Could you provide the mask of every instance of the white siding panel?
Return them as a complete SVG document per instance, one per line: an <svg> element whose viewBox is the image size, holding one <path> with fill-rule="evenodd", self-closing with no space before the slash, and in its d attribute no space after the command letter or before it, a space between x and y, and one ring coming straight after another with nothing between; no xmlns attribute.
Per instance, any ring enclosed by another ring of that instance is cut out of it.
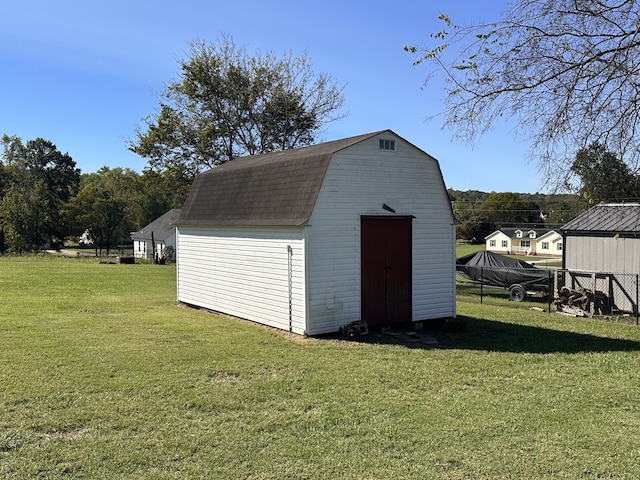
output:
<svg viewBox="0 0 640 480"><path fill-rule="evenodd" d="M309 318L310 335L335 331L341 326L360 319L360 218L364 215L393 215L382 209L383 202L396 210L396 215L412 215L413 247L413 321L455 316L455 240L453 218L446 191L437 162L401 139L396 138L396 151L378 151L376 139L356 145L334 155L318 197L307 235L307 255Z"/></svg>
<svg viewBox="0 0 640 480"><path fill-rule="evenodd" d="M290 330L290 317L289 304L291 292L291 330L301 334L306 333L305 321L304 244L304 229L276 228L267 229L245 228L221 228L215 229L179 228L177 238L179 246L178 271L178 301L190 304L287 330ZM289 268L289 245L292 250L290 275Z"/></svg>

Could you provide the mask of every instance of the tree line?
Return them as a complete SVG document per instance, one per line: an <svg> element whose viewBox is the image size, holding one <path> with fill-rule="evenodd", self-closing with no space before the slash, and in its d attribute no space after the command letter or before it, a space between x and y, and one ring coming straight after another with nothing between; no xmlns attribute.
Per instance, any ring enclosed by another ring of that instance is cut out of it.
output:
<svg viewBox="0 0 640 480"><path fill-rule="evenodd" d="M486 192L474 190L464 191L449 189L448 191L456 219L460 222L456 228L456 235L458 239L464 240L474 243L482 243L487 235L502 227L549 228L558 228L589 208L589 203L579 194L536 194L509 192Z"/></svg>
<svg viewBox="0 0 640 480"><path fill-rule="evenodd" d="M461 222L457 227L457 238L473 242L483 242L486 236L501 227L518 226L536 228L558 228L596 204L603 203L636 203L640 201L640 174L633 172L620 156L610 151L602 144L595 142L585 148L579 150L570 166L572 182L565 185L565 190L572 193L556 194L537 194L506 192L459 191L448 189L456 217Z"/></svg>
<svg viewBox="0 0 640 480"><path fill-rule="evenodd" d="M94 173L83 174L69 154L60 152L54 143L41 137L24 142L19 136L2 136L3 151L0 164L0 252L27 252L45 248L60 248L67 239L77 240L82 236L98 250L108 252L120 243L130 243L130 233L140 228L170 209L182 204L189 188L189 178L177 178L146 169L140 174L131 169L103 167Z"/></svg>

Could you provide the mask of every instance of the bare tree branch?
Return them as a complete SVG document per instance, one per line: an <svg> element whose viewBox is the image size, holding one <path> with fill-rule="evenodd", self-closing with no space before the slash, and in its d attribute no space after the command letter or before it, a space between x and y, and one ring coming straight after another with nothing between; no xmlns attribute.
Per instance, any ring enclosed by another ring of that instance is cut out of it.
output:
<svg viewBox="0 0 640 480"><path fill-rule="evenodd" d="M595 142L604 143L623 158L632 169L637 170L640 154L635 134L640 116L640 6L636 0L517 0L496 23L461 26L454 25L446 14L441 17L445 24L444 30L431 35L431 44L404 48L416 56L414 65L431 64L427 82L437 73L443 74L445 81L444 115L445 125L453 127L459 137L471 141L484 134L500 119L511 119L516 130L529 138L532 144L531 152L546 180L554 187L565 185L571 174L569 167L575 152Z"/></svg>

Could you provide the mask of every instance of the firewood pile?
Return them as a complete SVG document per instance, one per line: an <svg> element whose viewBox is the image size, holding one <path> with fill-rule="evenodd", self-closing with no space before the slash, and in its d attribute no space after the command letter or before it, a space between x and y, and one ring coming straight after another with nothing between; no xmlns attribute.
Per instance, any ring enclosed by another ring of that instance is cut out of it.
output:
<svg viewBox="0 0 640 480"><path fill-rule="evenodd" d="M612 313L609 298L604 292L581 288L573 289L563 286L559 290L554 301L557 312L565 315L579 317L590 317L595 314L603 315Z"/></svg>

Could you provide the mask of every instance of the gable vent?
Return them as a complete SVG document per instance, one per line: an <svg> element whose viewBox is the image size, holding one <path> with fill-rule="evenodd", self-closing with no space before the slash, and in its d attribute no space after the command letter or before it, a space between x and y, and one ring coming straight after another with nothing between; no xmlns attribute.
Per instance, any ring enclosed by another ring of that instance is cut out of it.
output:
<svg viewBox="0 0 640 480"><path fill-rule="evenodd" d="M381 139L383 138L379 139L379 149L382 150L395 150L395 140L391 139Z"/></svg>

